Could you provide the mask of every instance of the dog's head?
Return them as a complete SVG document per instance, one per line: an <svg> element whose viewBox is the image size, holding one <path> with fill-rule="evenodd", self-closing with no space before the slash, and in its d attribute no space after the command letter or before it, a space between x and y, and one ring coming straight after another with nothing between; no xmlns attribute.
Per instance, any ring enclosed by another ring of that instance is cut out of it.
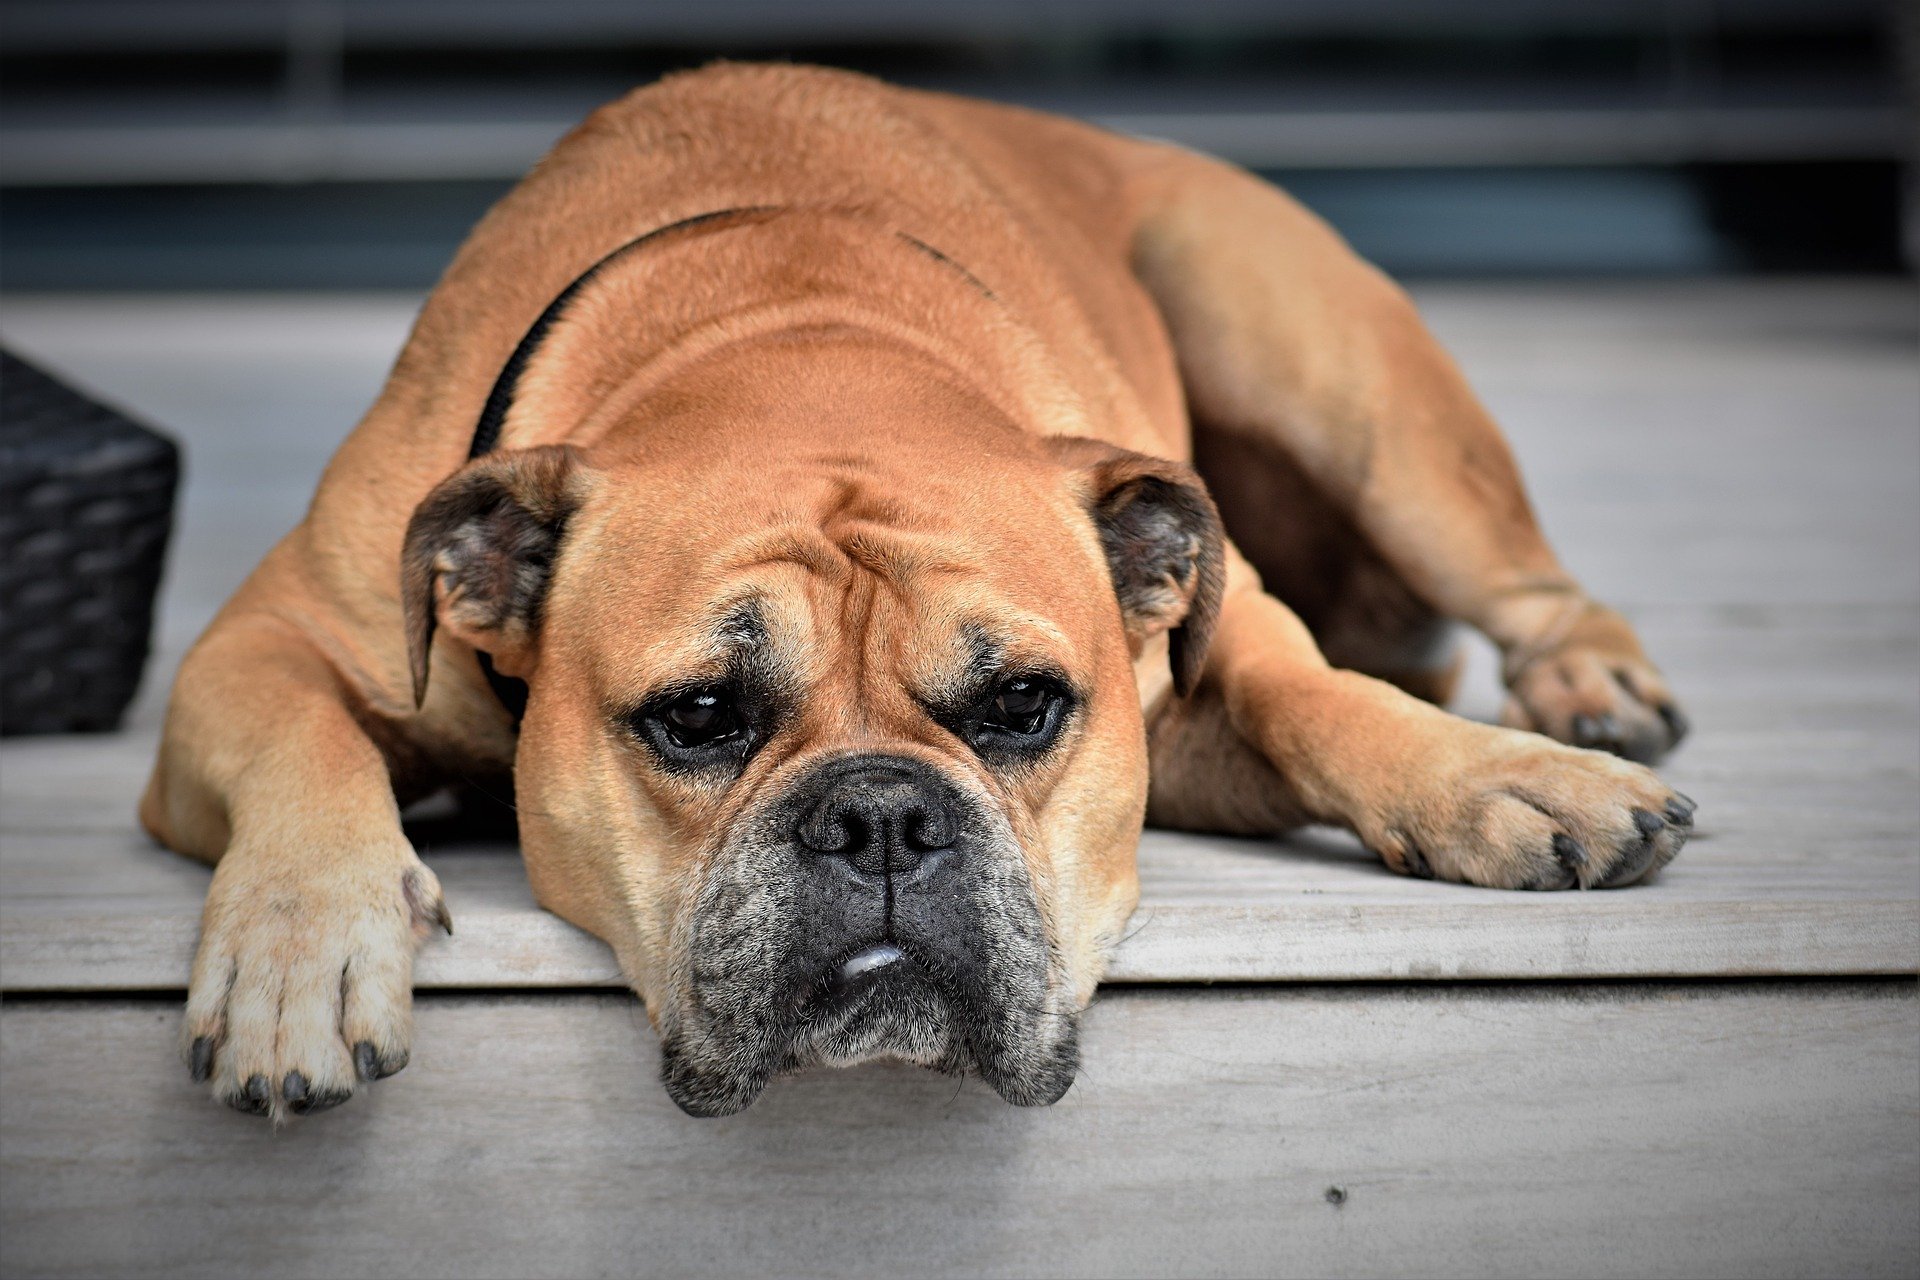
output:
<svg viewBox="0 0 1920 1280"><path fill-rule="evenodd" d="M1076 1074L1076 1020L1138 895L1133 861L1147 792L1146 747L1134 663L1165 645L1175 686L1196 680L1220 601L1223 545L1213 506L1188 468L1084 439L1034 438L947 378L909 368L842 379L832 358L759 369L649 401L644 428L607 434L595 445L502 451L458 471L422 503L408 529L402 570L416 692L423 690L436 626L530 684L515 770L525 856L540 901L611 942L663 1038L666 1088L689 1113L721 1116L746 1108L775 1073L886 1056L981 1076L1011 1102L1055 1101Z"/></svg>

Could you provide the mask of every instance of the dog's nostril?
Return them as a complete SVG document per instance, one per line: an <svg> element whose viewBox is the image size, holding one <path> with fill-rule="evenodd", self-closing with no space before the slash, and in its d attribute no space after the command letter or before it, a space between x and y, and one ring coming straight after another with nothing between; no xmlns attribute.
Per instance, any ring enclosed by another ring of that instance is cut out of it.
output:
<svg viewBox="0 0 1920 1280"><path fill-rule="evenodd" d="M798 835L803 845L814 852L826 854L841 853L867 842L864 824L838 806L830 803L824 803L815 807L800 824Z"/></svg>
<svg viewBox="0 0 1920 1280"><path fill-rule="evenodd" d="M928 855L952 847L957 837L955 819L945 804L926 786L895 771L871 771L836 778L830 790L814 804L795 828L799 843L810 852L843 857L858 871L869 876L908 871Z"/></svg>
<svg viewBox="0 0 1920 1280"><path fill-rule="evenodd" d="M907 823L906 832L908 844L917 851L924 853L949 848L953 845L955 837L951 815L942 805L922 805L917 814Z"/></svg>

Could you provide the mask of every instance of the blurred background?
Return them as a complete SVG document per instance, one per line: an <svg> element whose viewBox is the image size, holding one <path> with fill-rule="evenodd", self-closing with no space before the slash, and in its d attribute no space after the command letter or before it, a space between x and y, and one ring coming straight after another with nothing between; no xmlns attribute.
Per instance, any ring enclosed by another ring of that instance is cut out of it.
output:
<svg viewBox="0 0 1920 1280"><path fill-rule="evenodd" d="M1905 87L1915 61L1914 6L1888 0L810 0L7 0L0 7L0 281L9 290L423 289L473 221L558 135L592 107L662 73L723 57L824 62L930 87L1030 104L1212 151L1278 179L1390 271L1412 277L1892 273L1911 266L1916 226L1906 171L1916 133Z"/></svg>

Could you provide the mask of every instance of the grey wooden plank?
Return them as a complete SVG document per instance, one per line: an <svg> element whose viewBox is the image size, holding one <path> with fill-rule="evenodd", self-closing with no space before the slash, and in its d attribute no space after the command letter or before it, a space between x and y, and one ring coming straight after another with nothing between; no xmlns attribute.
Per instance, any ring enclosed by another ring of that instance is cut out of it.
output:
<svg viewBox="0 0 1920 1280"><path fill-rule="evenodd" d="M1886 974L1920 972L1920 903L1910 858L1898 846L1850 864L1838 878L1815 857L1788 871L1743 859L1737 845L1713 840L1634 892L1547 895L1497 892L1392 877L1342 836L1315 833L1278 848L1266 842L1148 833L1141 848L1143 902L1108 976L1115 982L1264 981ZM33 861L0 852L8 890L0 906L0 982L7 991L180 990L186 982L208 870L132 839L82 835L35 838ZM429 942L416 967L416 984L425 988L619 986L618 968L602 944L535 907L516 856L508 849L467 847L429 855L455 916L456 934Z"/></svg>
<svg viewBox="0 0 1920 1280"><path fill-rule="evenodd" d="M1109 995L1088 1015L1082 1078L1057 1107L1011 1109L980 1086L886 1065L780 1080L743 1116L712 1122L683 1118L654 1083L657 1053L635 1000L619 996L425 998L413 1066L340 1110L279 1131L211 1105L178 1066L173 1008L140 1001L9 1002L0 1013L0 1136L8 1192L0 1209L0 1267L13 1276L960 1275L1006 1276L1247 1275L1911 1275L1920 1238L1920 1011L1912 984L1679 987L1177 990Z"/></svg>

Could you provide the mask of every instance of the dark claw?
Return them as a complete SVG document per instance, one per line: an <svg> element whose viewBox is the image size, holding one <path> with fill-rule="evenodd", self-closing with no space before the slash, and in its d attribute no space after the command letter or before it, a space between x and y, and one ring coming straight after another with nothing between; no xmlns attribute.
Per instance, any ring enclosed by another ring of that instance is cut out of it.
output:
<svg viewBox="0 0 1920 1280"><path fill-rule="evenodd" d="M285 1100L290 1104L300 1102L307 1095L307 1082L303 1074L296 1070L288 1073L283 1082L282 1093Z"/></svg>
<svg viewBox="0 0 1920 1280"><path fill-rule="evenodd" d="M1674 797L1667 803L1664 810L1666 819L1675 826L1691 827L1697 806L1691 799L1679 793L1675 793Z"/></svg>
<svg viewBox="0 0 1920 1280"><path fill-rule="evenodd" d="M1429 880L1434 879L1434 872L1424 854L1417 845L1408 843L1406 847L1406 861L1409 874L1417 878Z"/></svg>
<svg viewBox="0 0 1920 1280"><path fill-rule="evenodd" d="M407 1065L409 1058L403 1054L395 1061L387 1061L380 1056L371 1042L361 1041L354 1049L354 1060L357 1074L364 1080L372 1081L385 1078L396 1073Z"/></svg>
<svg viewBox="0 0 1920 1280"><path fill-rule="evenodd" d="M1644 810L1633 810L1633 821L1641 837L1631 845L1620 860L1599 883L1599 888L1615 888L1631 884L1645 874L1657 858L1659 847L1656 836L1667 827L1665 821L1657 815Z"/></svg>
<svg viewBox="0 0 1920 1280"><path fill-rule="evenodd" d="M1686 737L1690 730L1690 723L1677 706L1670 703L1658 706L1657 711L1667 728L1669 736L1669 746L1676 746Z"/></svg>
<svg viewBox="0 0 1920 1280"><path fill-rule="evenodd" d="M247 1114L264 1115L270 1111L271 1089L270 1084L264 1075L256 1074L247 1081L242 1094L230 1099L230 1103L235 1109Z"/></svg>
<svg viewBox="0 0 1920 1280"><path fill-rule="evenodd" d="M1572 723L1574 744L1615 754L1629 754L1629 745L1623 735L1619 721L1609 713L1596 716L1576 715Z"/></svg>
<svg viewBox="0 0 1920 1280"><path fill-rule="evenodd" d="M205 1082L210 1076L214 1050L214 1046L210 1037L200 1036L193 1041L190 1054L190 1071L191 1079L196 1082Z"/></svg>
<svg viewBox="0 0 1920 1280"><path fill-rule="evenodd" d="M1586 863L1588 855L1584 847L1577 840L1557 832L1552 838L1552 849L1555 859L1553 866L1540 872L1535 878L1521 887L1536 891L1555 891L1576 888L1580 884L1578 869Z"/></svg>
<svg viewBox="0 0 1920 1280"><path fill-rule="evenodd" d="M311 1092L297 1102L290 1103L290 1110L297 1115L310 1115L333 1108L345 1102L352 1096L349 1091Z"/></svg>

